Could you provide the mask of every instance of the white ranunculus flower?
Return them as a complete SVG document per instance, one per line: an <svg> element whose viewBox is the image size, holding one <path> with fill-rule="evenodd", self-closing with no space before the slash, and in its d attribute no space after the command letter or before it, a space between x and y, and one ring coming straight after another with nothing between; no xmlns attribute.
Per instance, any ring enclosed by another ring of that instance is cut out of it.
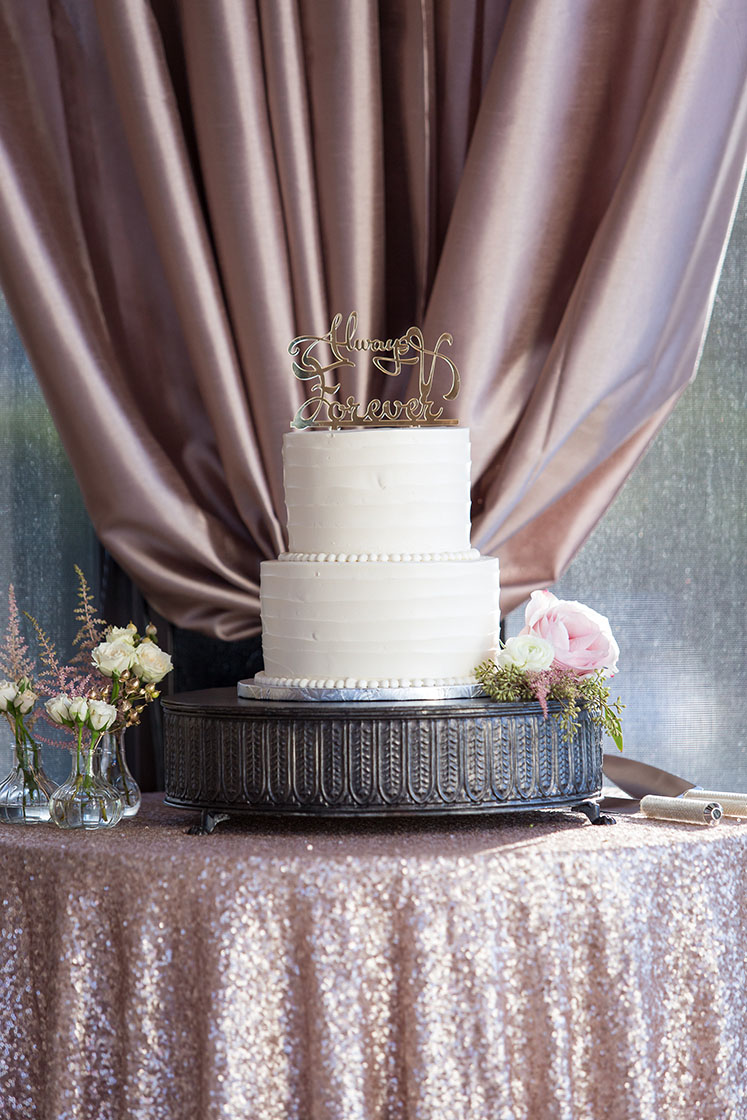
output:
<svg viewBox="0 0 747 1120"><path fill-rule="evenodd" d="M0 711L7 711L9 706L14 704L18 693L17 686L12 682L3 679L0 683Z"/></svg>
<svg viewBox="0 0 747 1120"><path fill-rule="evenodd" d="M159 683L173 668L171 656L153 642L146 639L136 649L136 659L131 667L133 671L141 681L152 683Z"/></svg>
<svg viewBox="0 0 747 1120"><path fill-rule="evenodd" d="M117 711L116 707L103 701L97 700L88 700L88 723L92 730L98 731L105 730L112 726L115 722L117 717Z"/></svg>
<svg viewBox="0 0 747 1120"><path fill-rule="evenodd" d="M19 693L15 706L17 710L22 714L28 714L32 709L38 697L36 693L28 688Z"/></svg>
<svg viewBox="0 0 747 1120"><path fill-rule="evenodd" d="M70 700L68 706L68 718L73 721L77 721L83 723L87 720L89 703L85 697L77 697Z"/></svg>
<svg viewBox="0 0 747 1120"><path fill-rule="evenodd" d="M514 636L508 640L496 659L497 666L502 667L512 665L518 669L531 672L537 672L547 669L552 665L555 655L554 646L547 640L532 634Z"/></svg>
<svg viewBox="0 0 747 1120"><path fill-rule="evenodd" d="M115 674L119 675L131 667L136 655L136 650L130 641L120 637L115 640L102 643L93 649L91 656L93 663L100 672L107 677L111 677Z"/></svg>
<svg viewBox="0 0 747 1120"><path fill-rule="evenodd" d="M45 707L50 717L54 722L62 724L70 719L69 707L70 703L70 697L65 694L60 694L46 701Z"/></svg>
<svg viewBox="0 0 747 1120"><path fill-rule="evenodd" d="M130 623L127 627L111 627L107 632L107 643L123 641L132 646L134 643L134 637L138 633L134 623Z"/></svg>

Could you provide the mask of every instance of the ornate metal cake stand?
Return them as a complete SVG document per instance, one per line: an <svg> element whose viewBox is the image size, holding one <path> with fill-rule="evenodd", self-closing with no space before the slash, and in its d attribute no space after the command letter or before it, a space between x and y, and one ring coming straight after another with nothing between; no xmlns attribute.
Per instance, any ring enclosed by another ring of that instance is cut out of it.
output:
<svg viewBox="0 0 747 1120"><path fill-rule="evenodd" d="M584 713L577 733L568 742L561 731L554 703L546 720L538 704L500 704L481 698L415 701L321 702L241 699L232 688L182 694L162 699L164 711L166 804L202 810L201 825L193 831L209 832L228 814L285 814L339 817L503 813L550 807L568 807L583 812L594 823L614 823L601 814L595 801L602 788L601 732Z"/></svg>

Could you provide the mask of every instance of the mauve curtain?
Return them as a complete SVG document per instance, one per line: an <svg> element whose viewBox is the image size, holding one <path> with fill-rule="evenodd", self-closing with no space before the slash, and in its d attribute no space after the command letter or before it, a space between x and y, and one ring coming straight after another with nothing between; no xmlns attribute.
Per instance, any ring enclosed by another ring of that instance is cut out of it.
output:
<svg viewBox="0 0 747 1120"><path fill-rule="evenodd" d="M0 280L79 481L99 537L160 613L178 625L233 640L258 632L258 564L285 547L280 440L304 394L291 373L287 344L299 332L323 333L335 313L358 309L362 334L387 338L418 322L429 340L449 329L464 385L451 413L472 430L474 544L501 557L504 611L557 576L601 516L694 373L747 153L747 8L742 0L50 0L0 0ZM343 388L362 397L410 394L375 371L360 370Z"/></svg>

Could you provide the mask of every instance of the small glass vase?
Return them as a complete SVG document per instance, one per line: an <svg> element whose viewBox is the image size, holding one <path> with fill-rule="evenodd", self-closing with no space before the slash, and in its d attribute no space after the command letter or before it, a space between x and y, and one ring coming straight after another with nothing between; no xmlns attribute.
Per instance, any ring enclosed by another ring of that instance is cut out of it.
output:
<svg viewBox="0 0 747 1120"><path fill-rule="evenodd" d="M39 746L29 733L20 717L14 720L15 744L15 767L0 786L0 822L15 824L28 824L47 823L50 818L49 800L55 789L55 784L45 773L39 757Z"/></svg>
<svg viewBox="0 0 747 1120"><path fill-rule="evenodd" d="M115 788L101 776L100 769L101 734L96 734L86 740L81 735L73 755L73 762L70 777L51 795L49 808L51 820L61 829L102 829L114 827L122 817L123 805L121 797Z"/></svg>
<svg viewBox="0 0 747 1120"><path fill-rule="evenodd" d="M123 818L133 817L138 813L141 802L141 791L127 765L124 742L125 728L104 732L99 759L101 776L117 790L123 802Z"/></svg>

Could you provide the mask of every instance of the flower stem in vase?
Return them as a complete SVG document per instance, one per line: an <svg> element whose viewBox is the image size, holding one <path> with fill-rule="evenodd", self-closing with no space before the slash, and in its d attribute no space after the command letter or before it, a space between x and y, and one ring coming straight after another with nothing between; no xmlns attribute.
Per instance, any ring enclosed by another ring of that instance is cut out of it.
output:
<svg viewBox="0 0 747 1120"><path fill-rule="evenodd" d="M19 713L14 719L15 761L14 768L0 786L0 821L6 823L34 824L48 822L50 817L49 800L56 787L44 772L39 756L39 747L26 728L22 717Z"/></svg>
<svg viewBox="0 0 747 1120"><path fill-rule="evenodd" d="M50 801L50 815L55 824L64 829L84 829L89 830L114 827L122 817L122 800L117 790L101 776L99 758L103 735L94 733L84 742L83 729L79 726L70 777L55 792Z"/></svg>
<svg viewBox="0 0 747 1120"><path fill-rule="evenodd" d="M123 816L127 818L135 816L139 810L141 802L141 791L127 764L125 746L125 728L116 728L104 734L100 758L102 776L118 791L123 803Z"/></svg>

